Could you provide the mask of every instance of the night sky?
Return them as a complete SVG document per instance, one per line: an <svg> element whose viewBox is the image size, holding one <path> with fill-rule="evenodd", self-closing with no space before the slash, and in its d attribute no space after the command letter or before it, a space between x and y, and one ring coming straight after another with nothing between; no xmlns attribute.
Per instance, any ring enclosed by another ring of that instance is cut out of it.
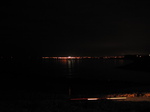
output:
<svg viewBox="0 0 150 112"><path fill-rule="evenodd" d="M114 0L108 1L104 0L97 2L92 1L82 2L73 1L67 0L59 2L55 1L48 1L32 2L28 0L23 3L8 2L1 5L1 19L2 17L1 26L0 55L20 55L49 56L69 56L67 55L76 56L94 56L115 55L138 54L143 54L150 53L150 34L149 30L150 22L150 5L148 1L140 0L142 1L129 1L125 0L115 1Z"/></svg>

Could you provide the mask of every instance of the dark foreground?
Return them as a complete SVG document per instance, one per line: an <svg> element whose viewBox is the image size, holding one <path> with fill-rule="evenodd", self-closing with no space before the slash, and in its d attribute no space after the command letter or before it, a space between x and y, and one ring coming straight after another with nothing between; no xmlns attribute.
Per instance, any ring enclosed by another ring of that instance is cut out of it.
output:
<svg viewBox="0 0 150 112"><path fill-rule="evenodd" d="M121 93L145 92L143 91L150 92L149 86L150 86L149 82L142 83L138 82L122 81L114 80L108 80L92 79L80 77L73 77L62 75L64 76L60 76L48 75L51 74L59 74L63 73L61 70L57 71L48 67L50 66L42 65L41 62L26 60L23 62L18 61L14 61L1 61L1 71L0 86L1 90L0 95L0 112L6 112L4 111L13 112L58 112L62 111L67 112L72 112L76 111L81 112L87 111L92 112L90 111L97 112L105 112L109 111L116 112L150 112L150 102L126 102L108 101L104 100L94 101L70 101L69 98L86 97L98 97L101 95L123 92Z"/></svg>
<svg viewBox="0 0 150 112"><path fill-rule="evenodd" d="M62 94L61 98L60 98L54 95L47 95L47 98L35 99L17 99L11 100L13 99L1 100L0 103L0 111L3 112L149 112L150 110L150 102L125 102L107 101L71 101L64 99L60 99L63 97L65 98ZM40 94L38 97L45 95L44 93L38 93Z"/></svg>

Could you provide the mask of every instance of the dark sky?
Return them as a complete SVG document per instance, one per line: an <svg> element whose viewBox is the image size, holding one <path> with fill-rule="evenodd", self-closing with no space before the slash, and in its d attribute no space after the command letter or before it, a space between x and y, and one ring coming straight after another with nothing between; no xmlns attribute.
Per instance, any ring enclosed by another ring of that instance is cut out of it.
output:
<svg viewBox="0 0 150 112"><path fill-rule="evenodd" d="M104 0L97 2L92 1L82 2L73 1L67 0L59 2L55 1L48 1L32 2L28 0L26 2L22 3L9 2L2 4L1 9L2 13L1 14L2 21L1 22L1 38L0 45L1 55L28 55L51 56L69 56L67 55L76 56L87 56L85 55L94 56L113 55L136 54L150 53L150 34L149 30L150 22L150 13L149 2L144 0L138 1L129 1L125 0L115 1Z"/></svg>

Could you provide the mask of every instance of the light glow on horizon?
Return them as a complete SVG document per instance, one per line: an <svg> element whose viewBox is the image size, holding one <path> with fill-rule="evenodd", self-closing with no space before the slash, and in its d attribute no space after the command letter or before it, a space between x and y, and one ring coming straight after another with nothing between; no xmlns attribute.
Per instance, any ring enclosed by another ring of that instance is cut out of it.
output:
<svg viewBox="0 0 150 112"><path fill-rule="evenodd" d="M78 57L80 56L74 57L76 56L72 57L74 56L70 56L66 57L42 57L42 59L60 59L64 60L71 59L123 59L125 57L123 56L111 56L97 57L90 57L88 56L84 57L86 56L82 57Z"/></svg>

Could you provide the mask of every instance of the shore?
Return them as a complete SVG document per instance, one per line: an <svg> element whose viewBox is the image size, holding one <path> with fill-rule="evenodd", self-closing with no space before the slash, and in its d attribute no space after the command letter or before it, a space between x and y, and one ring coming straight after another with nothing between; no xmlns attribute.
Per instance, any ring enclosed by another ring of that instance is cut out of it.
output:
<svg viewBox="0 0 150 112"><path fill-rule="evenodd" d="M60 95L53 95L46 93L38 93L34 94L34 92L31 97L30 95L30 100L28 99L15 99L1 100L0 103L0 111L3 112L7 111L8 112L12 111L19 112L92 112L90 111L95 112L149 112L150 110L150 102L126 102L108 101L104 100L94 101L88 101L90 100L82 101L74 101L66 100L66 96ZM35 99L34 100L33 96L39 97ZM42 96L45 96L45 98L42 98Z"/></svg>

